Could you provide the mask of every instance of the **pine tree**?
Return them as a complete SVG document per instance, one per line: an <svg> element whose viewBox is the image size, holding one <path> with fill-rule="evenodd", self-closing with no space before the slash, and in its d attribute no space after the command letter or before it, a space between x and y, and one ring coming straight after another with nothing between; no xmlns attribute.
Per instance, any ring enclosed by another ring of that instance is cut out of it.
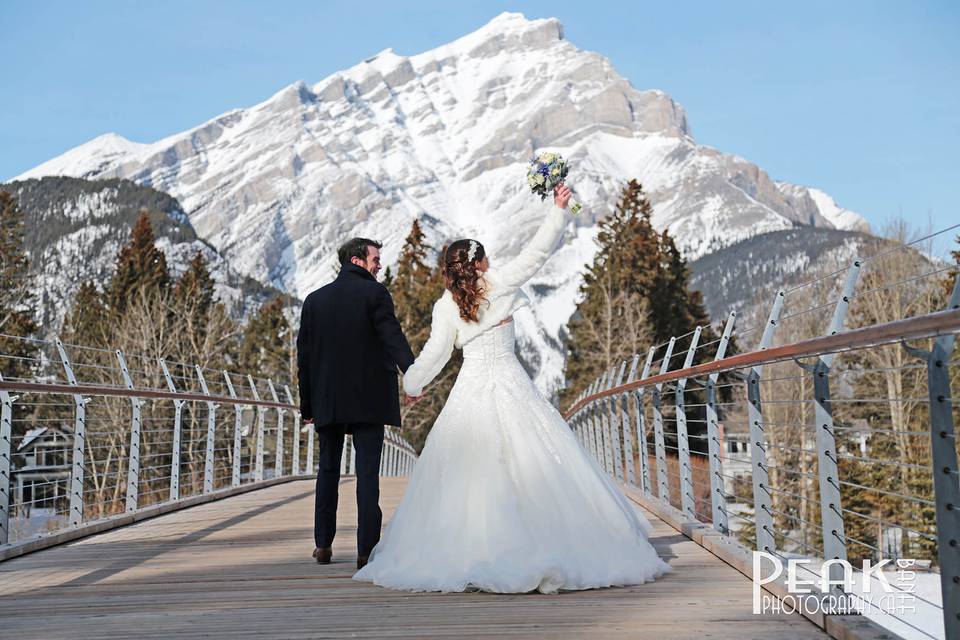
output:
<svg viewBox="0 0 960 640"><path fill-rule="evenodd" d="M29 362L18 358L29 358L35 355L34 343L16 338L29 336L37 331L35 300L29 274L29 260L24 249L24 226L23 215L12 195L0 190L0 353L7 357L0 356L0 370L6 378L27 377L29 370Z"/></svg>
<svg viewBox="0 0 960 640"><path fill-rule="evenodd" d="M65 341L74 344L86 346L103 348L108 346L108 340L112 333L109 323L109 318L103 302L103 296L92 281L83 282L74 298L73 304L65 319L63 333Z"/></svg>
<svg viewBox="0 0 960 640"><path fill-rule="evenodd" d="M567 404L594 379L634 353L643 350L655 337L649 318L651 306L663 268L659 237L651 223L652 207L644 195L640 183L632 179L624 188L613 214L601 222L597 240L599 246L593 262L587 271L580 289L581 300L568 327L567 356L565 366L566 387L561 395L561 402Z"/></svg>
<svg viewBox="0 0 960 640"><path fill-rule="evenodd" d="M415 219L401 250L395 274L392 274L391 288L398 319L414 351L419 351L429 336L430 325L433 305L443 292L442 275L429 267L427 255L430 248L425 242L425 237L419 222Z"/></svg>
<svg viewBox="0 0 960 640"><path fill-rule="evenodd" d="M286 306L282 297L276 297L260 307L243 328L239 356L243 372L251 372L256 376L270 379L276 382L289 384L293 378L291 367L291 343L290 336L292 328L284 312Z"/></svg>
<svg viewBox="0 0 960 640"><path fill-rule="evenodd" d="M146 211L142 211L132 230L129 242L119 251L115 271L105 295L107 307L112 314L118 316L122 314L135 296L146 294L148 296L165 294L170 287L165 254L155 246L155 236Z"/></svg>
<svg viewBox="0 0 960 640"><path fill-rule="evenodd" d="M429 265L428 256L432 248L425 243L423 231L418 221L414 221L403 246L391 284L391 289L399 322L414 352L419 352L429 337L432 318L432 307L444 292L442 269L443 249L439 253L437 263L432 269ZM462 356L459 350L455 350L449 363L426 390L424 398L415 405L402 407L403 435L418 450L422 447L430 430L447 398L462 364Z"/></svg>
<svg viewBox="0 0 960 640"><path fill-rule="evenodd" d="M176 282L173 288L173 303L175 311L181 319L195 328L197 332L202 333L207 325L208 317L215 301L215 284L201 251L197 251L186 270Z"/></svg>

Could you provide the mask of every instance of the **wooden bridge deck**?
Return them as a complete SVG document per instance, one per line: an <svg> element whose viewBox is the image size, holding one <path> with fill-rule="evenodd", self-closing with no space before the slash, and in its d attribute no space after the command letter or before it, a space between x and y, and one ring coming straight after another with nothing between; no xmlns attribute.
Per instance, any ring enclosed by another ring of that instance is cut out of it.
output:
<svg viewBox="0 0 960 640"><path fill-rule="evenodd" d="M745 577L655 517L655 546L675 571L653 584L555 595L433 594L395 592L350 579L355 565L355 508L353 480L345 480L341 488L341 523L331 565L319 566L311 559L313 491L312 481L290 482L170 514L107 533L0 563L0 635L6 638L242 637L315 638L543 637L556 638L821 638L827 635L799 615L751 615L751 585ZM406 480L383 479L382 496L385 518L389 518L399 501Z"/></svg>

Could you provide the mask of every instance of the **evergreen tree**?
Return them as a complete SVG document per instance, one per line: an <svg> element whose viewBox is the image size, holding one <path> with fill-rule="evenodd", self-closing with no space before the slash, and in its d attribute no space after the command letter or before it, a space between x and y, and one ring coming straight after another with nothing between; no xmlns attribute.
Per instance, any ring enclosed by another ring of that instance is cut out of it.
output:
<svg viewBox="0 0 960 640"><path fill-rule="evenodd" d="M12 195L0 190L0 335L0 353L10 357L0 357L0 370L6 378L25 377L29 371L28 361L17 359L35 356L33 343L15 338L31 336L38 328L35 318L35 297L29 275L29 260L24 249L24 226L23 215Z"/></svg>
<svg viewBox="0 0 960 640"><path fill-rule="evenodd" d="M415 220L401 250L396 272L392 275L391 290L398 319L414 351L419 351L429 336L433 305L443 292L444 286L440 271L429 268L427 255L430 248L426 243L419 221Z"/></svg>
<svg viewBox="0 0 960 640"><path fill-rule="evenodd" d="M170 287L165 254L155 246L155 237L147 212L143 211L133 227L129 241L119 252L113 277L105 293L106 305L110 312L117 316L122 314L135 296L145 294L149 296L165 294Z"/></svg>
<svg viewBox="0 0 960 640"><path fill-rule="evenodd" d="M92 281L83 282L74 298L73 304L65 319L63 332L65 341L74 344L102 348L107 347L109 338L113 333L109 325L109 318L103 302L103 296Z"/></svg>
<svg viewBox="0 0 960 640"><path fill-rule="evenodd" d="M173 303L175 311L183 320L189 323L202 333L207 324L207 320L215 301L215 284L202 253L199 249L192 259L187 269L176 282L173 288Z"/></svg>
<svg viewBox="0 0 960 640"><path fill-rule="evenodd" d="M431 249L425 242L424 235L418 220L414 222L401 250L396 270L392 278L391 289L399 322L414 352L419 352L429 337L431 325L433 305L443 293L445 287L442 272L442 262L445 249L439 252L437 264L431 268L427 259ZM403 407L402 412L404 437L417 449L421 449L455 381L462 362L462 356L459 350L455 350L450 362L425 391L425 397L415 405Z"/></svg>
<svg viewBox="0 0 960 640"><path fill-rule="evenodd" d="M284 312L285 304L281 297L276 297L266 303L251 317L243 328L239 356L242 371L277 382L289 384L293 379L291 364L291 326Z"/></svg>
<svg viewBox="0 0 960 640"><path fill-rule="evenodd" d="M666 342L672 337L688 334L698 326L703 328L700 343L714 342L715 338L701 293L689 290L689 267L668 232L657 233L652 224L652 207L644 195L640 183L632 179L624 188L611 216L601 222L598 237L598 251L586 274L580 289L581 300L569 325L565 374L567 384L561 398L562 403L569 403L595 378L635 353L644 352L649 345ZM697 354L697 361L713 354L701 349ZM685 347L682 341L674 347L678 351Z"/></svg>

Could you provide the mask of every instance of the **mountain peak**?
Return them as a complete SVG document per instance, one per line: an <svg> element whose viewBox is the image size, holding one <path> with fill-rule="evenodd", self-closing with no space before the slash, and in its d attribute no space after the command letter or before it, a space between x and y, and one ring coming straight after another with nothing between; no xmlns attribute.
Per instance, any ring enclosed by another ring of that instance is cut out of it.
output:
<svg viewBox="0 0 960 640"><path fill-rule="evenodd" d="M512 12L504 12L495 17L486 24L475 31L442 46L414 57L421 60L436 59L465 54L471 57L490 57L504 51L515 51L529 49L544 49L564 40L562 25L557 18L535 19L528 19L522 13Z"/></svg>

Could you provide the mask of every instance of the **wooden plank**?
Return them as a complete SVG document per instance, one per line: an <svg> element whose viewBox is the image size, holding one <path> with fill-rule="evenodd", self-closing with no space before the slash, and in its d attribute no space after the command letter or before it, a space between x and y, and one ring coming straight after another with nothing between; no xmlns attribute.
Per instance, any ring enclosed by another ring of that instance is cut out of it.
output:
<svg viewBox="0 0 960 640"><path fill-rule="evenodd" d="M349 479L341 485L341 512L332 565L317 565L312 559L313 483L308 481L292 482L181 511L0 564L0 618L4 637L29 638L213 637L362 638L596 637L601 638L822 638L826 635L800 616L755 616L751 614L750 583L735 570L652 515L654 545L675 571L648 585L558 594L441 594L392 591L350 579L355 566L355 484ZM382 504L386 519L395 510L405 486L404 478L382 479Z"/></svg>

